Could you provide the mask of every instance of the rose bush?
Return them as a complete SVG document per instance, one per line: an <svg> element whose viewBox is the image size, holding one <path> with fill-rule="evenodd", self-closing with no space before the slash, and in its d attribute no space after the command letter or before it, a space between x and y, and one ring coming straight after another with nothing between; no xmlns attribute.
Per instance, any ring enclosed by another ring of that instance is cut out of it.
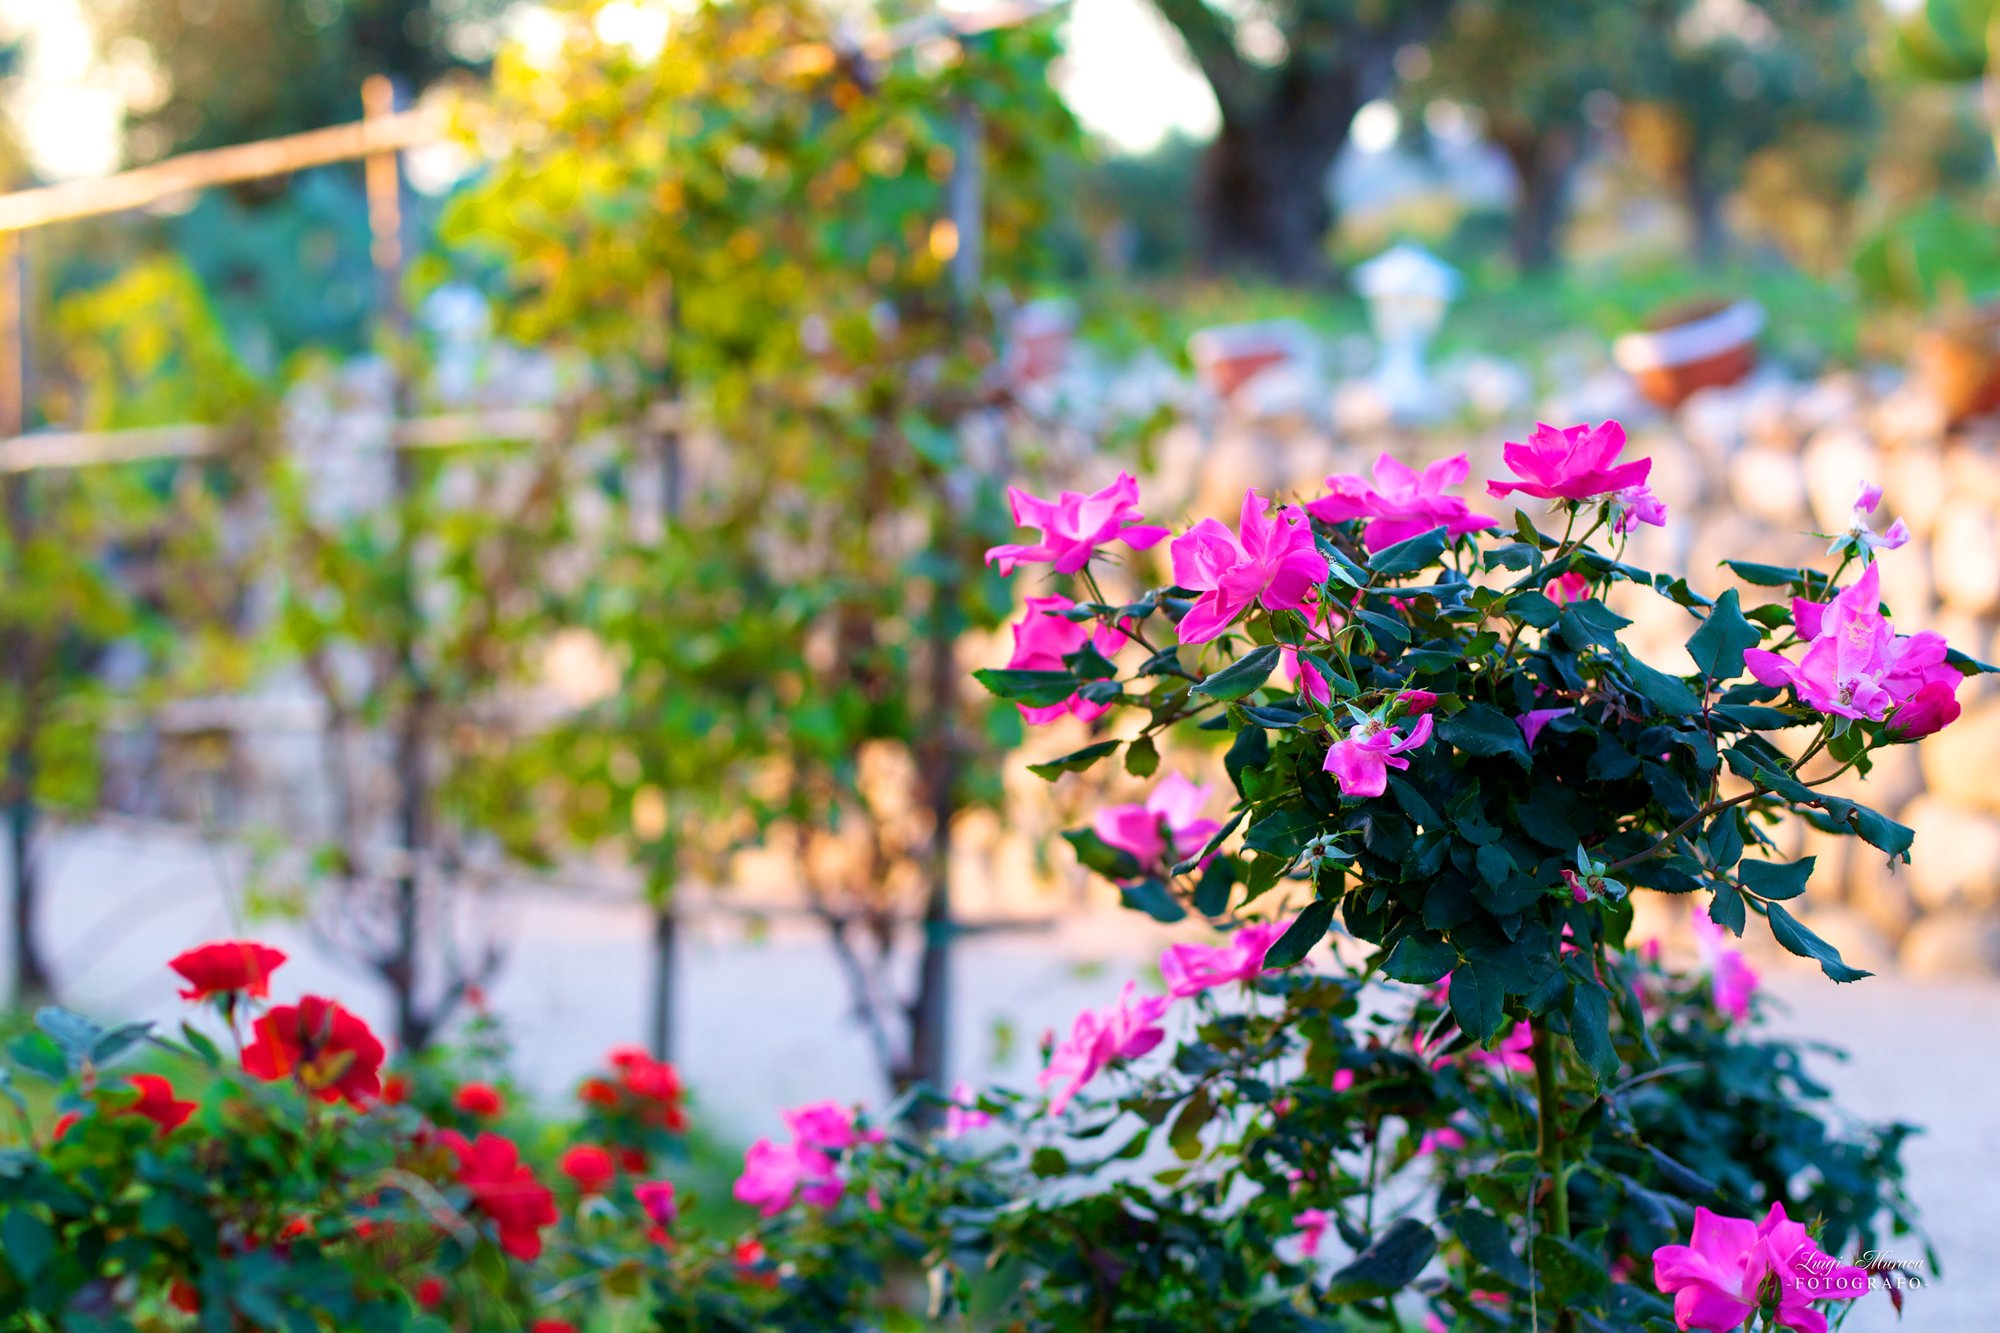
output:
<svg viewBox="0 0 2000 1333"><path fill-rule="evenodd" d="M328 996L282 998L281 953L233 940L173 960L206 1018L172 1036L49 1010L10 1049L15 1068L55 1086L53 1105L36 1109L9 1080L20 1142L0 1152L0 1318L22 1329L330 1328L1007 1329L1823 1329L1872 1279L1839 1257L1914 1231L1898 1154L1908 1126L1863 1126L1837 1114L1797 1047L1762 1033L1759 977L1734 944L1752 920L1839 982L1863 977L1793 914L1814 864L1782 855L1781 824L1796 819L1907 858L1911 832L1830 786L1879 750L1951 722L1958 680L1983 668L1930 634L1899 635L1878 603L1874 558L1895 548L1858 517L1832 574L1734 563L1741 585L1713 599L1621 559L1630 524L1664 519L1615 424L1550 431L1507 453L1521 479L1489 488L1549 499L1562 535L1483 517L1446 492L1469 474L1464 462L1331 480L1337 506L1245 500L1235 529L1206 519L1171 539L1172 585L1132 579L1154 537L1128 484L1015 511L1047 522L1043 543L997 548L994 561L1070 581L1025 611L1075 630L1054 658L979 673L1033 721L1098 728L1099 739L1035 771L1054 781L1117 756L1152 789L1068 834L1080 858L1154 919L1207 918L1226 936L1166 949L1156 987L1139 978L1047 1040L1033 1090L914 1089L874 1116L824 1101L787 1112L784 1133L752 1144L720 1214L674 1162L687 1124L674 1068L624 1047L579 1086L577 1118L539 1126L490 1051L396 1064L364 1022ZM1625 598L1662 596L1687 615L1686 670L1649 664L1623 639ZM1684 899L1698 948L1685 968L1633 934L1640 889ZM1180 770L1218 749L1231 808ZM119 1077L112 1064L145 1049L169 1064ZM1112 542L1131 582L1110 597Z"/></svg>

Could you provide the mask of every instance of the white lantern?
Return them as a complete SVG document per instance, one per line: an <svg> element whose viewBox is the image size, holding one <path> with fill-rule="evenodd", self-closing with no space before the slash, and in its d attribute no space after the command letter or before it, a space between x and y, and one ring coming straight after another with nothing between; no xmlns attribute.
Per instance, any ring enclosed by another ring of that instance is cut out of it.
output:
<svg viewBox="0 0 2000 1333"><path fill-rule="evenodd" d="M1371 322L1380 344L1380 356L1373 380L1386 406L1398 420L1419 420L1436 415L1436 396L1424 368L1424 353L1461 285L1455 269L1415 245L1399 244L1354 269L1352 284L1368 305Z"/></svg>

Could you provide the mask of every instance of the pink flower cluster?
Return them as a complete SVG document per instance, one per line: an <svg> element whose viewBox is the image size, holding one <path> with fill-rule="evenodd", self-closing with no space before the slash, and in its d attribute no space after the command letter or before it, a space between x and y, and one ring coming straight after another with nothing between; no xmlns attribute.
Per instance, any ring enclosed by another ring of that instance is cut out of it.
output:
<svg viewBox="0 0 2000 1333"><path fill-rule="evenodd" d="M1092 627L1061 615L1076 605L1067 596L1026 597L1024 619L1011 627L1014 646L1007 668L1057 672L1066 669L1063 659L1091 643L1108 659L1125 643L1127 636L1108 626ZM1032 725L1046 724L1068 713L1087 723L1102 715L1110 705L1090 702L1077 693L1055 704L1038 707L1018 705L1025 721Z"/></svg>
<svg viewBox="0 0 2000 1333"><path fill-rule="evenodd" d="M822 1101L785 1112L783 1117L791 1134L790 1142L780 1144L769 1138L758 1139L746 1152L743 1172L734 1184L733 1196L768 1217L783 1211L797 1199L826 1208L838 1202L846 1186L838 1171L838 1154L867 1143L880 1142L881 1132L859 1128L852 1110L832 1101Z"/></svg>
<svg viewBox="0 0 2000 1333"><path fill-rule="evenodd" d="M1245 493L1236 534L1214 518L1203 519L1170 545L1176 585L1202 594L1179 624L1179 640L1194 645L1211 641L1253 604L1260 603L1268 610L1304 610L1331 572L1327 560L1320 552L1305 513L1293 505L1279 508L1275 515L1269 513L1253 489Z"/></svg>
<svg viewBox="0 0 2000 1333"><path fill-rule="evenodd" d="M1776 1279L1778 1325L1795 1333L1827 1333L1827 1316L1810 1306L1817 1301L1856 1299L1869 1289L1868 1273L1857 1266L1842 1264L1818 1249L1802 1224L1788 1219L1782 1204L1774 1204L1762 1223L1722 1216L1698 1206L1690 1244L1661 1246L1653 1255L1655 1282L1660 1291L1673 1296L1677 1327L1684 1330L1736 1330L1761 1309L1766 1280Z"/></svg>
<svg viewBox="0 0 2000 1333"><path fill-rule="evenodd" d="M1111 485L1088 495L1064 491L1054 501L1044 500L1010 486L1008 496L1016 524L1041 530L1042 541L1032 544L1009 544L992 547L985 558L1007 576L1020 563L1050 563L1059 574L1075 574L1084 568L1098 547L1117 541L1135 550L1147 550L1169 535L1167 528L1145 523L1137 508L1138 492L1136 479L1123 471Z"/></svg>
<svg viewBox="0 0 2000 1333"><path fill-rule="evenodd" d="M1913 739L1933 733L1956 719L1961 709L1955 697L1961 674L1946 661L1947 642L1933 630L1900 637L1880 611L1879 568L1872 563L1854 584L1824 605L1797 598L1793 603L1794 623L1808 646L1796 662L1768 649L1748 649L1745 664L1756 679L1767 686L1791 686L1801 702L1824 714L1860 720L1890 720L1890 729L1900 739Z"/></svg>
<svg viewBox="0 0 2000 1333"><path fill-rule="evenodd" d="M1471 511L1465 499L1444 494L1444 487L1462 485L1469 475L1469 461L1464 453L1429 465L1421 474L1384 452L1373 466L1371 479L1349 473L1327 477L1330 494L1305 504L1311 516L1330 523L1364 519L1363 545L1376 551L1443 525L1449 538L1499 527L1495 519Z"/></svg>
<svg viewBox="0 0 2000 1333"><path fill-rule="evenodd" d="M1161 780L1143 802L1106 807L1096 814L1092 827L1104 844L1128 853L1148 872L1162 872L1174 863L1201 849L1221 825L1200 813L1211 794L1210 786L1194 784L1177 772Z"/></svg>
<svg viewBox="0 0 2000 1333"><path fill-rule="evenodd" d="M1698 907L1693 911L1692 922L1699 952L1710 977L1713 994L1718 1008L1739 1023L1748 1019L1751 998L1760 986L1760 976L1746 961L1742 952L1729 943L1731 937L1727 929L1714 921L1707 911Z"/></svg>
<svg viewBox="0 0 2000 1333"><path fill-rule="evenodd" d="M1077 1015L1069 1035L1055 1047L1040 1078L1041 1086L1062 1085L1051 1102L1050 1112L1060 1114L1079 1090L1113 1061L1145 1056L1165 1039L1160 1023L1174 1002L1220 986L1254 979L1265 971L1268 952L1289 927L1287 922L1253 923L1239 928L1221 945L1174 944L1163 951L1158 964L1170 990L1167 996L1137 997L1135 983L1128 982L1117 1003Z"/></svg>

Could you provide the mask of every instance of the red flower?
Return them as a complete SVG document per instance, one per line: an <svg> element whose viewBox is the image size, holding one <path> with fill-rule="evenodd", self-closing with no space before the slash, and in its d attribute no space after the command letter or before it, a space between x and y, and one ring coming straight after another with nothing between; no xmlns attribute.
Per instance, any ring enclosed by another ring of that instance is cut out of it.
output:
<svg viewBox="0 0 2000 1333"><path fill-rule="evenodd" d="M677 1102L681 1098L683 1089L676 1069L672 1064L642 1056L621 1066L625 1087L634 1095L643 1099L667 1103Z"/></svg>
<svg viewBox="0 0 2000 1333"><path fill-rule="evenodd" d="M128 1077L128 1081L139 1093L137 1100L119 1110L121 1114L136 1114L153 1121L163 1134L176 1129L187 1120L197 1106L194 1102L176 1100L171 1083L165 1078L156 1075L136 1074Z"/></svg>
<svg viewBox="0 0 2000 1333"><path fill-rule="evenodd" d="M179 993L184 1000L197 1001L218 995L244 994L261 999L268 996L270 975L286 961L287 955L275 948L253 941L226 941L207 944L182 953L170 961L169 966L192 985Z"/></svg>
<svg viewBox="0 0 2000 1333"><path fill-rule="evenodd" d="M575 1182L580 1191L585 1194L601 1194L616 1176L617 1165L611 1153L599 1146L586 1144L573 1147L564 1154L560 1162L560 1169Z"/></svg>
<svg viewBox="0 0 2000 1333"><path fill-rule="evenodd" d="M52 1128L52 1140L60 1140L81 1118L80 1113L72 1111L63 1114L55 1122Z"/></svg>
<svg viewBox="0 0 2000 1333"><path fill-rule="evenodd" d="M554 1224L558 1216L552 1192L538 1181L531 1170L520 1163L517 1148L509 1139L489 1132L469 1143L456 1132L446 1131L439 1136L459 1159L459 1182L471 1192L475 1204L495 1222L502 1251L529 1262L540 1256L542 1246L541 1229Z"/></svg>
<svg viewBox="0 0 2000 1333"><path fill-rule="evenodd" d="M734 1247L734 1258L741 1278L767 1288L776 1288L779 1276L768 1268L766 1249L755 1236L742 1238Z"/></svg>
<svg viewBox="0 0 2000 1333"><path fill-rule="evenodd" d="M198 1314L201 1308L200 1296L196 1288L184 1280L176 1280L169 1291L169 1301L176 1308L187 1314Z"/></svg>
<svg viewBox="0 0 2000 1333"><path fill-rule="evenodd" d="M254 1041L243 1051L242 1064L248 1074L271 1081L297 1077L307 1090L328 1103L344 1098L357 1106L381 1092L379 1072L385 1056L384 1047L363 1021L333 1000L305 995L296 1005L276 1006L253 1024Z"/></svg>
<svg viewBox="0 0 2000 1333"><path fill-rule="evenodd" d="M617 1105L619 1098L618 1090L608 1081L600 1077L591 1077L583 1081L578 1090L578 1098L583 1104L604 1107L612 1107Z"/></svg>
<svg viewBox="0 0 2000 1333"><path fill-rule="evenodd" d="M427 1276L419 1281L414 1290L414 1298L420 1307L427 1310L435 1309L444 1302L446 1289L442 1280L434 1276Z"/></svg>
<svg viewBox="0 0 2000 1333"><path fill-rule="evenodd" d="M560 1319L543 1319L537 1321L531 1326L530 1333L577 1333L577 1327L569 1321Z"/></svg>
<svg viewBox="0 0 2000 1333"><path fill-rule="evenodd" d="M401 1074L391 1074L381 1079L380 1101L386 1105L399 1105L407 1100L409 1089L409 1080Z"/></svg>
<svg viewBox="0 0 2000 1333"><path fill-rule="evenodd" d="M470 1082L461 1086L454 1095L453 1104L457 1110L465 1114L478 1117L498 1116L504 1110L504 1102L498 1091L488 1084L481 1082Z"/></svg>
<svg viewBox="0 0 2000 1333"><path fill-rule="evenodd" d="M675 1187L671 1181L658 1180L640 1183L634 1186L634 1197L650 1220L659 1228L669 1227L677 1220L678 1206Z"/></svg>
<svg viewBox="0 0 2000 1333"><path fill-rule="evenodd" d="M620 1165L628 1172L635 1174L644 1173L650 1164L650 1156L644 1149L632 1146L623 1146L616 1151Z"/></svg>

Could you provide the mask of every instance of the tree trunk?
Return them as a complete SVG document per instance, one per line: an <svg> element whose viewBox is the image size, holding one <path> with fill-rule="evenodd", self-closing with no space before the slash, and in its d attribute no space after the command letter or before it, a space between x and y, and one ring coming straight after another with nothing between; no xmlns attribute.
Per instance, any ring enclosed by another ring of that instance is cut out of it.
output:
<svg viewBox="0 0 2000 1333"><path fill-rule="evenodd" d="M1350 108L1337 136L1322 136L1316 141L1288 123L1295 118L1278 113L1247 120L1226 121L1205 152L1198 189L1204 263L1215 271L1254 273L1292 286L1324 282L1332 275L1326 242L1335 220L1329 175L1355 108Z"/></svg>
<svg viewBox="0 0 2000 1333"><path fill-rule="evenodd" d="M1722 215L1723 191L1703 164L1699 151L1692 151L1683 170L1683 196L1689 219L1692 258L1703 268L1718 267L1726 256L1729 238Z"/></svg>
<svg viewBox="0 0 2000 1333"><path fill-rule="evenodd" d="M1559 266L1561 241L1568 218L1571 185L1580 155L1574 130L1561 125L1547 130L1525 129L1496 136L1513 167L1518 181L1518 193L1512 221L1511 253L1522 273L1546 273Z"/></svg>
<svg viewBox="0 0 2000 1333"><path fill-rule="evenodd" d="M921 752L932 829L925 867L926 891L916 987L909 1006L909 1044L906 1064L893 1078L899 1090L919 1082L942 1090L948 1077L953 951L957 926L953 917L951 871L952 829L958 806L959 751L956 715L959 702L956 609L958 586L955 572L939 578L934 586L927 637L929 718ZM942 535L936 553L945 569L955 569L950 532ZM936 499L942 521L951 523L951 498L941 480Z"/></svg>
<svg viewBox="0 0 2000 1333"><path fill-rule="evenodd" d="M17 744L8 758L7 803L11 899L13 1006L25 1011L53 997L53 979L37 942L36 921L40 887L35 842L36 809L32 797L32 759L25 744Z"/></svg>
<svg viewBox="0 0 2000 1333"><path fill-rule="evenodd" d="M673 1055L674 1006L678 940L678 917L670 889L654 899L652 940L653 946L647 1046L656 1059L671 1060Z"/></svg>

